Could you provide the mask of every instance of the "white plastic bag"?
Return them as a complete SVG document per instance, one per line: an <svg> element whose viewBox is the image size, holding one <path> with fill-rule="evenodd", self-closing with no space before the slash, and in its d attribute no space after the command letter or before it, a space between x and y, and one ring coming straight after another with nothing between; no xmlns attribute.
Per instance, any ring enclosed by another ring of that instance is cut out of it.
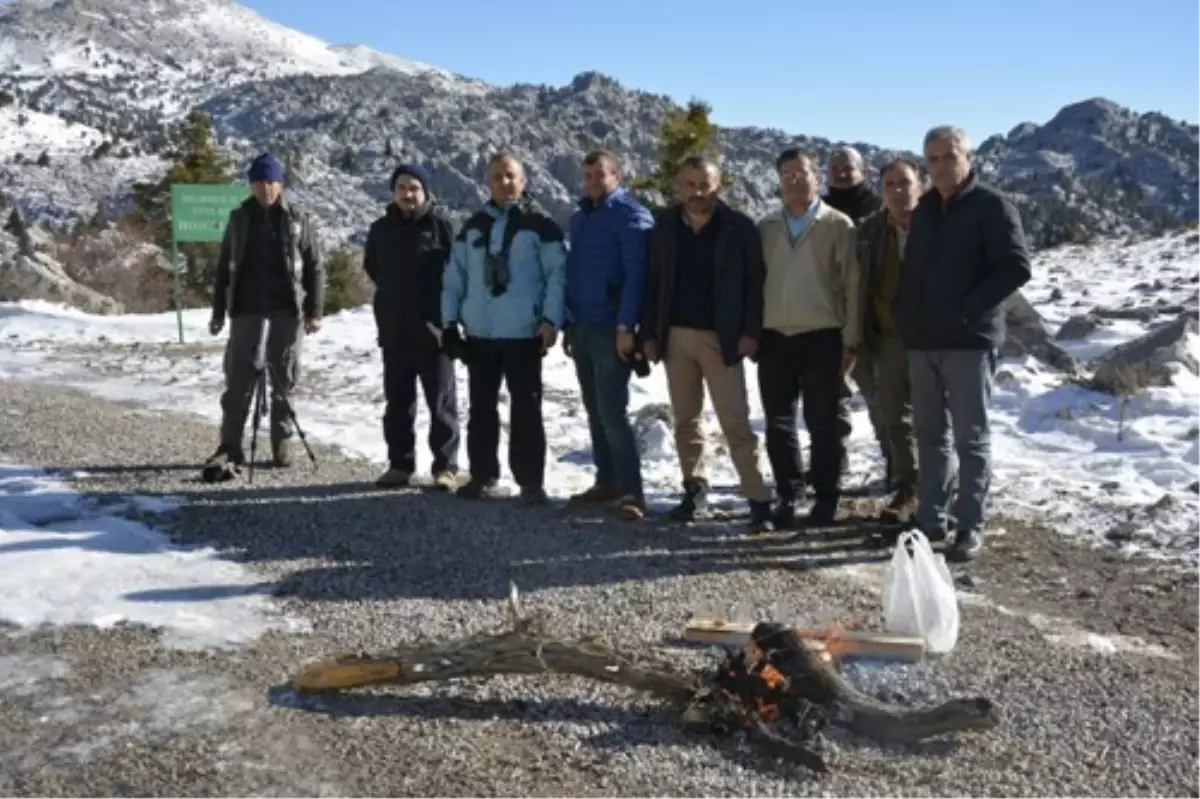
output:
<svg viewBox="0 0 1200 799"><path fill-rule="evenodd" d="M942 555L934 553L926 536L919 529L900 534L892 559L884 596L885 627L890 633L923 637L930 652L941 653L952 651L957 641L960 619L956 590L948 568ZM911 541L912 547L911 556L907 546Z"/></svg>

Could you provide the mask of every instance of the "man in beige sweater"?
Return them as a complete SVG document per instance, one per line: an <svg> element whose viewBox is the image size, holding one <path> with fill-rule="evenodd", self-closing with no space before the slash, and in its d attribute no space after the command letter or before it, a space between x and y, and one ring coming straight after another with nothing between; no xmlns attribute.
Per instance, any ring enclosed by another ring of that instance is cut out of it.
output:
<svg viewBox="0 0 1200 799"><path fill-rule="evenodd" d="M819 175L816 157L791 148L777 158L783 207L759 222L766 268L762 337L758 351L758 377L766 424L767 452L774 474L779 502L773 518L776 527L789 527L795 524L795 503L804 497L804 472L796 428L796 403L802 399L805 424L811 438L811 478L815 501L807 521L816 526L834 522L840 498L840 475L844 444L838 420L840 394L844 377L853 364L861 328L859 275L854 224L850 217L819 200Z"/></svg>

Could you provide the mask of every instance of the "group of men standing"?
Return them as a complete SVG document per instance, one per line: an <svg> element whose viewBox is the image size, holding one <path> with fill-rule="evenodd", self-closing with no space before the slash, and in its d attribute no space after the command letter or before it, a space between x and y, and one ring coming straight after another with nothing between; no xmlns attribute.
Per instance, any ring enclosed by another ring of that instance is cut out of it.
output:
<svg viewBox="0 0 1200 799"><path fill-rule="evenodd" d="M405 486L415 477L416 385L421 385L431 418L429 437L435 484L469 498L498 492L499 386L507 384L509 399L509 466L524 501L545 502L546 441L542 417L542 358L560 337L575 366L592 440L596 482L572 502L612 504L620 518L639 520L646 512L638 447L627 410L636 361L665 365L684 495L670 515L686 521L704 512L709 492L703 410L709 396L758 532L793 526L811 488L807 523L822 525L836 521L846 463L851 378L862 393L885 461L890 494L883 516L898 525L913 521L934 541L956 533L948 557L969 560L981 551L990 469L988 402L1004 325L1004 301L1031 277L1020 217L1010 200L976 178L965 133L949 126L929 130L923 146L931 187L927 189L918 164L901 156L881 169L881 195L867 185L862 156L850 147L836 151L826 168L828 191L820 195L820 165L814 155L790 148L776 159L782 207L757 223L722 200L719 165L699 155L683 162L676 203L655 215L622 189L618 159L609 151L590 152L583 161L584 194L565 231L526 199L524 166L513 154L498 154L489 163L490 200L457 231L433 196L430 175L418 165L401 165L391 177L392 202L368 232L363 266L376 286L375 305L387 401L384 422L390 465L379 484ZM750 423L744 360L756 361L774 493L760 470L758 439ZM470 398L467 443L470 480L460 483L455 359L467 366ZM798 402L811 440L810 468L805 471L797 433ZM950 507L956 455L958 496Z"/></svg>

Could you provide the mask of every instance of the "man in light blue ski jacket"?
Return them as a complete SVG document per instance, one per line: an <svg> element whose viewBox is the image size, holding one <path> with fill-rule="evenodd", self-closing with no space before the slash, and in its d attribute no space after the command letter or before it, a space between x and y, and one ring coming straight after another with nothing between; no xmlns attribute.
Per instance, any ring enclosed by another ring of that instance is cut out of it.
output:
<svg viewBox="0 0 1200 799"><path fill-rule="evenodd" d="M510 398L509 466L523 498L530 503L544 503L546 444L542 415L542 358L555 342L564 322L566 244L561 227L523 198L526 178L521 162L509 153L492 157L489 168L491 199L464 224L452 247L450 260L444 273L442 299L443 347L449 356L463 360L468 370L470 408L466 443L472 479L457 492L468 499L495 496L500 475L498 453L500 426L498 407L500 385L505 382Z"/></svg>

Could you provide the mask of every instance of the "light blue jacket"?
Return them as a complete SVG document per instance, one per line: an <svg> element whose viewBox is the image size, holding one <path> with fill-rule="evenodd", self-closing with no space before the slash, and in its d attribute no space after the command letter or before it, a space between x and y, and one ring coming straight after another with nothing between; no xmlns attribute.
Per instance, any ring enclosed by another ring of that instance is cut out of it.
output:
<svg viewBox="0 0 1200 799"><path fill-rule="evenodd" d="M565 265L567 251L562 228L549 217L526 205L507 204L502 209L490 201L468 220L455 240L443 278L442 317L444 325L460 323L467 338L504 339L532 338L543 321L560 330L564 321ZM488 266L488 253L502 254L506 239L511 239L507 261L507 285L501 290L496 284L495 269Z"/></svg>

